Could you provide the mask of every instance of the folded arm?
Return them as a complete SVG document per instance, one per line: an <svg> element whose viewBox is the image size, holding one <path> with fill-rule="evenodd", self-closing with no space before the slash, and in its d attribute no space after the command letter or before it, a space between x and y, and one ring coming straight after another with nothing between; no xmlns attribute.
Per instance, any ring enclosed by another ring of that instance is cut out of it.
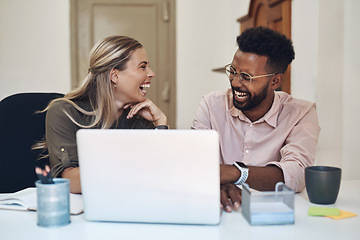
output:
<svg viewBox="0 0 360 240"><path fill-rule="evenodd" d="M70 192L73 193L81 193L80 174L79 167L70 167L65 169L64 169L61 175L62 178L65 178L70 180Z"/></svg>
<svg viewBox="0 0 360 240"><path fill-rule="evenodd" d="M79 128L70 119L64 112L64 108L68 112L74 114L68 106L70 105L67 104L59 102L55 104L48 110L46 118L46 140L48 148L50 164L53 177L61 177L70 179L70 191L73 193L80 193L81 191L79 169L76 140L76 132Z"/></svg>

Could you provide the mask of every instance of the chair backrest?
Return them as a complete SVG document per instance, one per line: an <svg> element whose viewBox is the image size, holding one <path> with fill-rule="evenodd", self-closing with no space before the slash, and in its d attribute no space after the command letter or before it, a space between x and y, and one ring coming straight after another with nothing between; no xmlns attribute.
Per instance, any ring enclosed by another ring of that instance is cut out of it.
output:
<svg viewBox="0 0 360 240"><path fill-rule="evenodd" d="M33 187L37 178L35 171L35 165L40 153L31 149L32 145L43 138L45 134L45 119L46 113L36 113L36 111L44 109L51 100L65 95L58 93L19 93L4 98L0 103L0 193L10 193L21 190L28 187Z"/></svg>

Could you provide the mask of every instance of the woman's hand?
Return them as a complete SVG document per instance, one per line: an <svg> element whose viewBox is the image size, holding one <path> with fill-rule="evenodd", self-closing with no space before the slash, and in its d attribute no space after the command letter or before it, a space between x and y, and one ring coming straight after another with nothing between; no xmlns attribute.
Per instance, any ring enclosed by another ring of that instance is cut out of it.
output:
<svg viewBox="0 0 360 240"><path fill-rule="evenodd" d="M150 121L154 122L155 126L162 125L167 125L167 118L165 114L149 99L146 99L145 101L135 104L129 104L124 107L124 109L131 107L131 109L127 117L128 119L133 117L137 113L138 113L147 120Z"/></svg>
<svg viewBox="0 0 360 240"><path fill-rule="evenodd" d="M35 171L40 181L44 184L52 184L54 183L52 179L52 177L50 171L51 171L49 166L47 165L46 164L44 168L43 168L39 166L35 168Z"/></svg>

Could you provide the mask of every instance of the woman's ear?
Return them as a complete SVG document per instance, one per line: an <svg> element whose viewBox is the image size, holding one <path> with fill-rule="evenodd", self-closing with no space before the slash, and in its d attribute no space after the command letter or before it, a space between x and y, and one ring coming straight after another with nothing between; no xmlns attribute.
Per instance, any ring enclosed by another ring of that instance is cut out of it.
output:
<svg viewBox="0 0 360 240"><path fill-rule="evenodd" d="M112 69L110 73L110 80L115 84L117 84L119 76L118 72L119 73L120 72L116 69Z"/></svg>
<svg viewBox="0 0 360 240"><path fill-rule="evenodd" d="M281 73L279 73L275 75L272 79L270 84L271 84L272 89L274 89L274 90L279 88L281 85L283 81L284 75Z"/></svg>

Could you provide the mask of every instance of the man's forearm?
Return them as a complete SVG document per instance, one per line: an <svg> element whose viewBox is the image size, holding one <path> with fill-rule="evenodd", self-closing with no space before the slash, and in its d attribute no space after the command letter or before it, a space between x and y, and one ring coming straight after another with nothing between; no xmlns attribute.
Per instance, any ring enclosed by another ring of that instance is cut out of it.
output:
<svg viewBox="0 0 360 240"><path fill-rule="evenodd" d="M284 182L284 178L282 170L276 166L266 166L264 167L248 166L249 170L249 174L248 178L246 182L251 188L261 191L275 191L275 186L277 182ZM235 166L222 164L220 166L220 183L222 184L229 183L233 183L237 181L241 175L239 170Z"/></svg>
<svg viewBox="0 0 360 240"><path fill-rule="evenodd" d="M229 183L233 183L237 181L241 175L239 170L235 167L233 165L221 164L220 165L220 183L223 184Z"/></svg>
<svg viewBox="0 0 360 240"><path fill-rule="evenodd" d="M276 183L280 182L284 182L284 179L283 172L279 167L275 166L268 166L262 167L248 166L249 168L249 176L246 182L251 188L261 191L274 191Z"/></svg>

